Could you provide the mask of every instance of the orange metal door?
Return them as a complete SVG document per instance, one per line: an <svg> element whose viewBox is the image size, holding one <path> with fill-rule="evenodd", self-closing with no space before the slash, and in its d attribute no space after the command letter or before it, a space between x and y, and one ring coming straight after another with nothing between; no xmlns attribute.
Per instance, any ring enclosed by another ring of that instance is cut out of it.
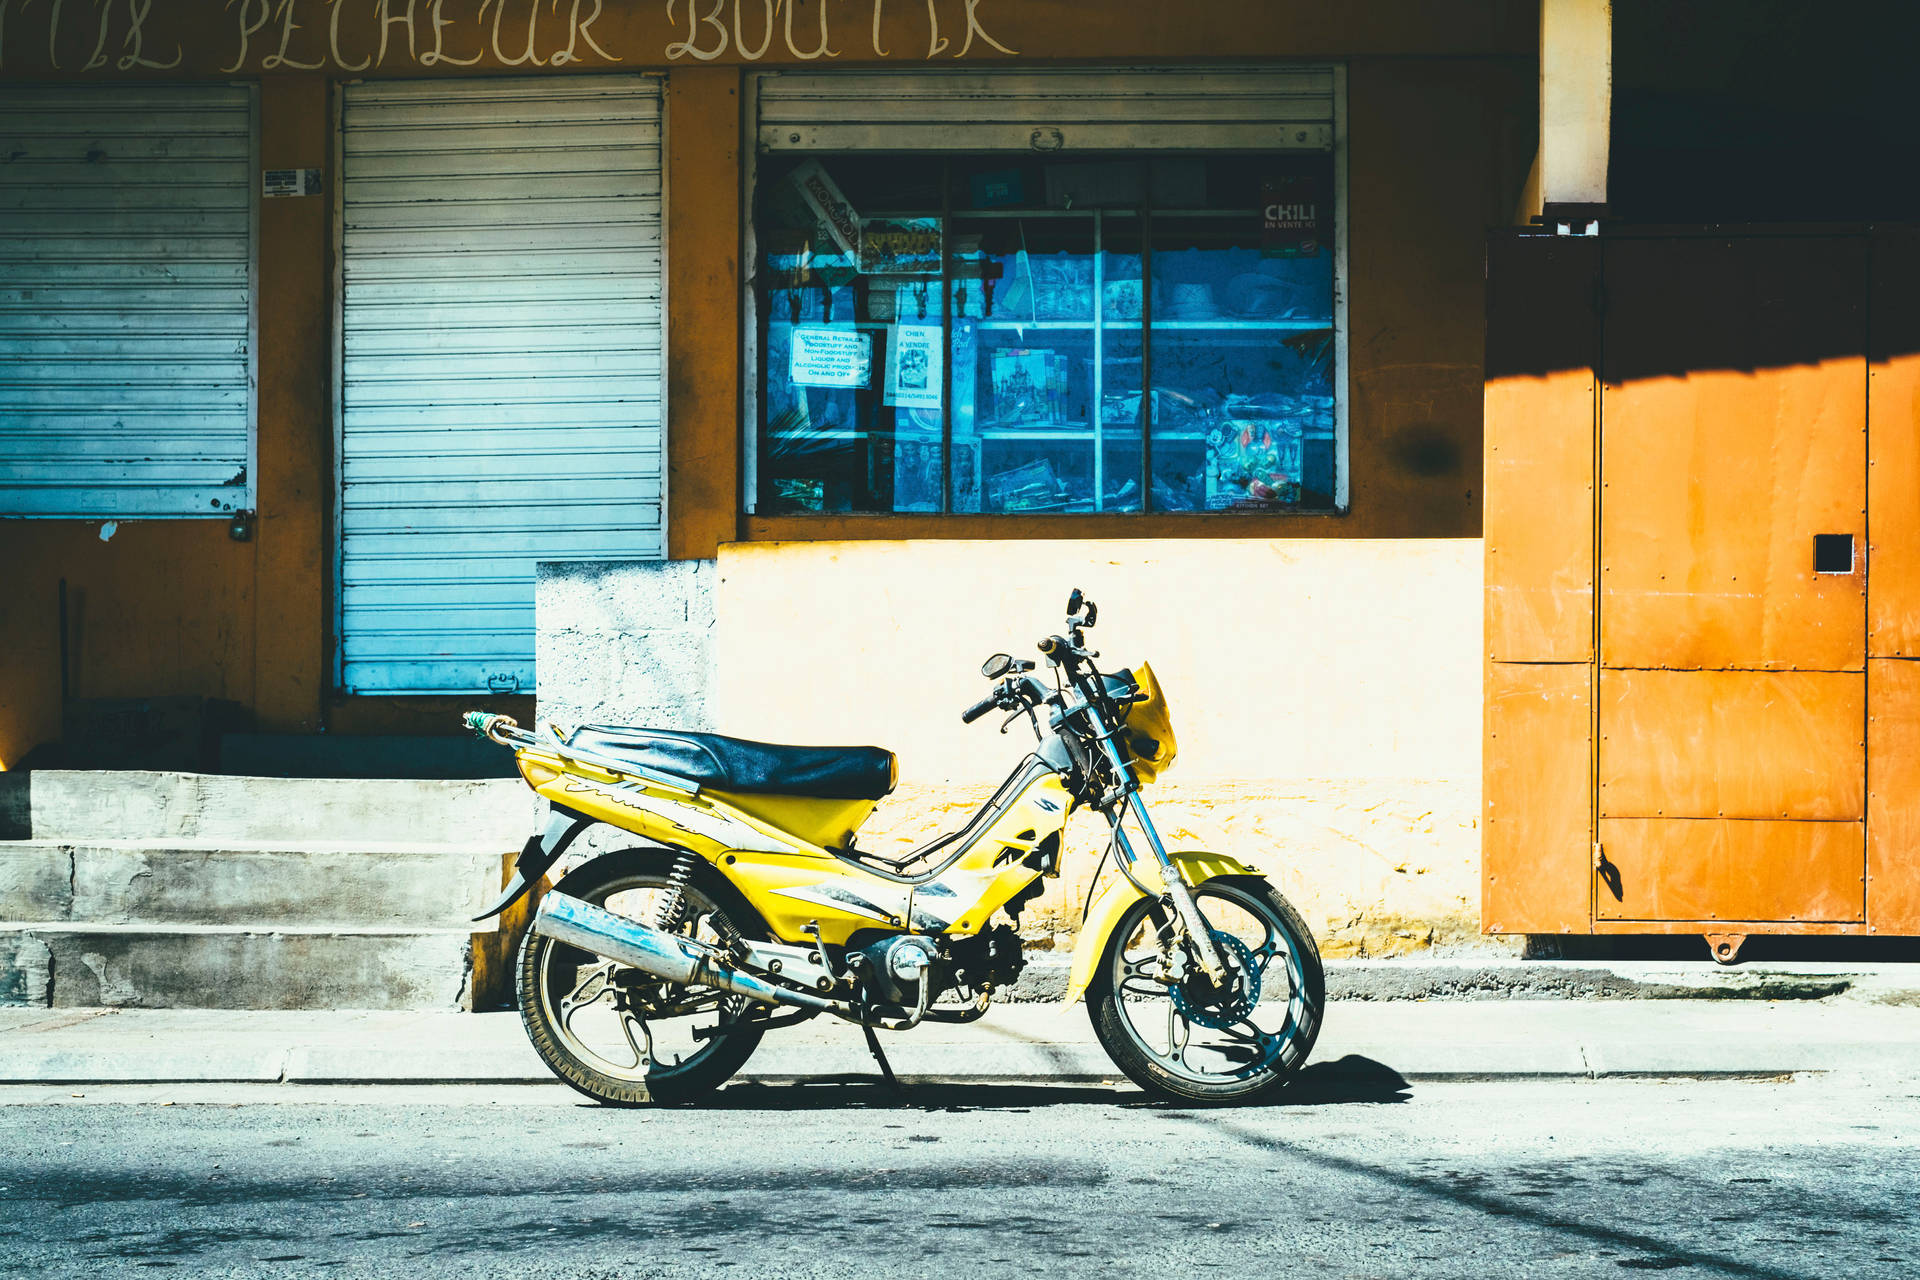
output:
<svg viewBox="0 0 1920 1280"><path fill-rule="evenodd" d="M1920 344L1920 227L1877 228L1872 245L1871 339L1873 345L1869 375L1869 530L1870 544L1868 709L1869 719L1868 919L1871 933L1920 936L1920 500Z"/></svg>
<svg viewBox="0 0 1920 1280"><path fill-rule="evenodd" d="M1837 238L1666 239L1613 241L1605 246L1600 511L1598 821L1594 923L1806 925L1864 920L1866 407L1864 242Z"/></svg>
<svg viewBox="0 0 1920 1280"><path fill-rule="evenodd" d="M1485 391L1485 556L1486 666L1483 770L1482 923L1488 933L1584 933L1590 928L1593 827L1593 602L1597 317L1593 308L1602 246L1595 238L1500 234L1489 243Z"/></svg>

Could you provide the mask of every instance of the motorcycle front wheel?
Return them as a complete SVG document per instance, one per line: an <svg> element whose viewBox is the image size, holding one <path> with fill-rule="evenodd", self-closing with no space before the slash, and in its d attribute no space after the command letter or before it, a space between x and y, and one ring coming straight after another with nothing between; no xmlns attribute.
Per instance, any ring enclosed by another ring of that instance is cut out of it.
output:
<svg viewBox="0 0 1920 1280"><path fill-rule="evenodd" d="M1189 961L1184 977L1169 973L1166 943L1174 926L1170 908L1157 899L1139 898L1123 915L1088 986L1086 999L1095 1035L1118 1067L1147 1092L1182 1103L1251 1103L1271 1097L1306 1060L1320 1028L1325 1002L1324 970L1313 937L1290 904L1264 878L1237 876L1209 880L1191 891L1227 968L1227 982L1216 987Z"/></svg>
<svg viewBox="0 0 1920 1280"><path fill-rule="evenodd" d="M529 931L519 951L517 981L522 1020L534 1049L562 1081L603 1103L618 1106L690 1102L716 1090L744 1065L763 1035L753 1001L711 988L678 986ZM668 850L638 849L599 856L568 873L555 889L648 925L657 924L661 900L670 886L674 855ZM695 859L676 933L712 942L721 937L712 921L721 914L743 936L761 941L771 937L762 918L704 861Z"/></svg>

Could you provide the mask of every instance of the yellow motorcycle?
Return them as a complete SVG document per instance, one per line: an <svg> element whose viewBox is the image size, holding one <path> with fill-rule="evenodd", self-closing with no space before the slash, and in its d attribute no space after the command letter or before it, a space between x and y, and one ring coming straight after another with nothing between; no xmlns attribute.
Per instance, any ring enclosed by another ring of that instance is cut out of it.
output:
<svg viewBox="0 0 1920 1280"><path fill-rule="evenodd" d="M992 691L962 715L968 724L996 710L1030 723L1038 743L967 824L896 860L859 849L858 829L897 780L897 759L882 748L781 746L697 732L599 726L531 733L508 717L470 712L469 728L515 750L519 773L551 806L545 828L528 841L493 916L530 891L587 827L606 822L648 843L581 862L543 896L517 960L519 1007L533 1046L561 1080L605 1103L688 1102L716 1089L743 1066L765 1033L824 1013L860 1024L883 1075L893 1078L874 1032L983 1017L994 992L1012 987L1024 964L1018 914L1060 873L1067 816L1083 806L1104 816L1111 832L1092 880L1069 970L1067 1000L1084 996L1098 1041L1125 1075L1151 1093L1186 1102L1247 1102L1272 1094L1308 1057L1324 1012L1324 971L1310 930L1264 876L1225 855L1167 851L1140 795L1176 756L1168 709L1149 665L1102 674L1085 639L1098 607L1073 591L1064 630L1038 643L1052 681L1035 676L1036 663L997 653L981 669ZM1109 860L1120 873L1100 888Z"/></svg>

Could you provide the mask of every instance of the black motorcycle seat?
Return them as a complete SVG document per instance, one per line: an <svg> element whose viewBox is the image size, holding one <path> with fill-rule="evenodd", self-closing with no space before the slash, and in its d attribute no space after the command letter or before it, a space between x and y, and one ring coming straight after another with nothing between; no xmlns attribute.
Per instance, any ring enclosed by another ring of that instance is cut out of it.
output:
<svg viewBox="0 0 1920 1280"><path fill-rule="evenodd" d="M568 743L651 771L725 792L806 796L827 799L877 800L891 792L897 778L897 760L893 752L875 747L825 747L778 745L708 733L591 724L574 731Z"/></svg>

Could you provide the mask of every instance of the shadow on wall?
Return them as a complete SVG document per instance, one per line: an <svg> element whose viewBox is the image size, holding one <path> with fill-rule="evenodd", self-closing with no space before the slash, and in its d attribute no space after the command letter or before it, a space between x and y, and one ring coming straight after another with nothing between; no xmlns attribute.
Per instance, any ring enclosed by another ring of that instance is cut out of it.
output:
<svg viewBox="0 0 1920 1280"><path fill-rule="evenodd" d="M1920 278L1920 229L1904 226L1820 233L1783 233L1764 227L1702 229L1700 234L1641 233L1630 227L1609 228L1598 238L1552 238L1520 233L1495 237L1490 249L1486 376L1489 381L1595 368L1609 385L1716 370L1749 372L1852 358L1884 359L1920 352L1920 306L1910 285ZM1527 263L1520 271L1500 260Z"/></svg>

